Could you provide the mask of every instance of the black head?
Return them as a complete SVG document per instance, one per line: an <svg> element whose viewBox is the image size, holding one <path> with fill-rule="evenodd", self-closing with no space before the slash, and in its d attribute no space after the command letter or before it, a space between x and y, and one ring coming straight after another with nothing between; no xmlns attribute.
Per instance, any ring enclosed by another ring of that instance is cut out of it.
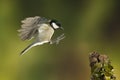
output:
<svg viewBox="0 0 120 80"><path fill-rule="evenodd" d="M53 29L59 29L59 28L63 29L61 26L60 22L58 22L58 21L53 19L53 20L50 21L50 25L51 25Z"/></svg>

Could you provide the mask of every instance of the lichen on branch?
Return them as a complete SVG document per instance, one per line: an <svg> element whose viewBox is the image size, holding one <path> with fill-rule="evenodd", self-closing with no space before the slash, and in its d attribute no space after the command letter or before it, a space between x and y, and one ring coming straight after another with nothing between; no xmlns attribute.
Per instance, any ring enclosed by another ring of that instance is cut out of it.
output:
<svg viewBox="0 0 120 80"><path fill-rule="evenodd" d="M107 55L100 54L96 52L92 52L91 54L90 52L89 58L91 70L91 80L116 80L116 76L115 78L113 71L114 71L113 65L112 67L110 60Z"/></svg>

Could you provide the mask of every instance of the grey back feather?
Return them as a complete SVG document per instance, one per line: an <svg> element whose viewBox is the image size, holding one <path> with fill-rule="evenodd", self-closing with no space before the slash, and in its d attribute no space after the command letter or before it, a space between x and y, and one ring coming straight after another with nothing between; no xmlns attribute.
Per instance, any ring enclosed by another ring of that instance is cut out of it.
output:
<svg viewBox="0 0 120 80"><path fill-rule="evenodd" d="M43 17L36 16L34 17L29 17L21 21L22 25L21 24L21 29L18 30L20 38L23 40L28 40L35 36L36 35L38 31L38 27L41 27L37 25L39 24L40 26L40 24L48 22L48 20L47 19Z"/></svg>

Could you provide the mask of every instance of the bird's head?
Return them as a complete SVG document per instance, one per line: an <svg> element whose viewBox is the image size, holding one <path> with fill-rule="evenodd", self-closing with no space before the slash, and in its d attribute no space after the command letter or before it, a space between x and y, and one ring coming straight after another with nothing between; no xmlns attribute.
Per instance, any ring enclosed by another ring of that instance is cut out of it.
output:
<svg viewBox="0 0 120 80"><path fill-rule="evenodd" d="M58 22L58 21L53 19L53 20L50 21L50 25L51 25L54 30L55 28L55 30L60 28L60 29L64 30L63 27L62 28L60 22Z"/></svg>

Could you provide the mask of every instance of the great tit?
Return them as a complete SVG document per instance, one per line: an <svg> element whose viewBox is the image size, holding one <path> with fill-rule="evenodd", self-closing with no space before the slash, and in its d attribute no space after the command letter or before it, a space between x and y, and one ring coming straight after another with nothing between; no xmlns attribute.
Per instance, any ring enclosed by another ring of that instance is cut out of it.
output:
<svg viewBox="0 0 120 80"><path fill-rule="evenodd" d="M21 21L22 25L21 24L21 29L18 30L20 38L22 39L20 40L26 41L24 40L29 40L33 38L35 38L35 41L31 44L26 47L20 54L21 55L22 55L28 51L30 49L35 46L45 44L43 43L48 43L52 44L56 42L56 43L63 39L65 37L64 34L63 34L55 40L53 41L51 40L53 39L51 39L53 35L55 30L61 28L59 29L64 29L60 26L62 25L56 20L53 20L47 19L43 17L37 16L33 17L29 17Z"/></svg>

